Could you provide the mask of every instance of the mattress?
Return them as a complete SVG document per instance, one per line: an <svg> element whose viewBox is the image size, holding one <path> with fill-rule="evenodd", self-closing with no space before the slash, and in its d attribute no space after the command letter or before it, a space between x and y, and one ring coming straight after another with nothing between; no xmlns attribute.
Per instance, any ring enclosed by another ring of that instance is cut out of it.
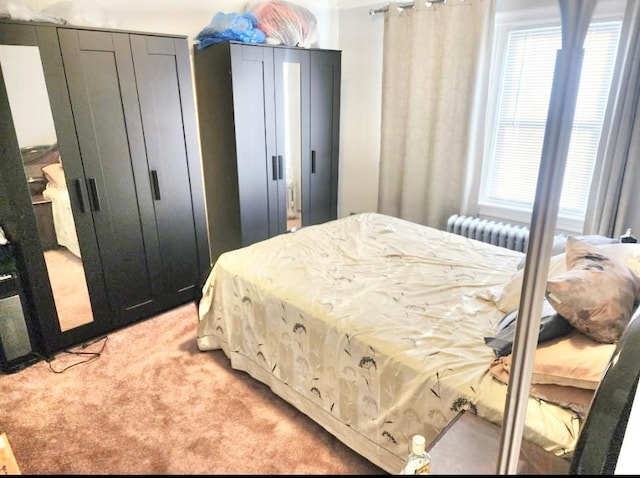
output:
<svg viewBox="0 0 640 478"><path fill-rule="evenodd" d="M488 291L509 282L524 254L374 212L363 213L285 234L221 255L205 283L199 309L198 345L201 351L223 349L234 369L245 371L335 435L342 442L388 472L397 473L401 470L412 435L420 433L430 442L463 409L500 425L508 387L493 378L488 370L495 354L484 342L504 314L485 298ZM528 406L523 437L561 457L573 451L581 420L572 411L531 397Z"/></svg>

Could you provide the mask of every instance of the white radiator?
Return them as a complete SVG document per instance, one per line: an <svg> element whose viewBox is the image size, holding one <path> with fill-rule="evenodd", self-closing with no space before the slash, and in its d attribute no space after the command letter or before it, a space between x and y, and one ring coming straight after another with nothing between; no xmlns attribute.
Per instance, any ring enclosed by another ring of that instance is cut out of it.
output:
<svg viewBox="0 0 640 478"><path fill-rule="evenodd" d="M515 251L526 252L529 239L529 228L525 226L519 226L478 217L459 215L450 216L447 223L447 231L473 239L507 248Z"/></svg>

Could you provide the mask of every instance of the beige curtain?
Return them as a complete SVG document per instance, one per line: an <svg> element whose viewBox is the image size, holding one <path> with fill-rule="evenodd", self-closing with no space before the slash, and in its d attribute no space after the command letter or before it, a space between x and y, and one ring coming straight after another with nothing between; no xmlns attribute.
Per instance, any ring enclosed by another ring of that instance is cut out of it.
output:
<svg viewBox="0 0 640 478"><path fill-rule="evenodd" d="M640 204L638 190L640 183L640 0L627 0L618 53L596 166L594 170L592 188L585 221L584 233L589 234L599 234L611 237L618 237L628 228L632 228L638 237L640 230Z"/></svg>
<svg viewBox="0 0 640 478"><path fill-rule="evenodd" d="M467 161L474 114L474 99L478 77L483 70L480 66L493 28L495 0L449 0L446 4L417 2L414 8L398 10L391 4L385 20L383 59L382 116L380 174L378 211L429 226L445 229L448 216L461 212L467 171Z"/></svg>

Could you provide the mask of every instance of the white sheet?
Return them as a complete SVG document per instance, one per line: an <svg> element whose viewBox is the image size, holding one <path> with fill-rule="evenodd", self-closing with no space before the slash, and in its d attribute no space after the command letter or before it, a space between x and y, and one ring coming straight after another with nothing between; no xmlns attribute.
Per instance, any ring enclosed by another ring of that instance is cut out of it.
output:
<svg viewBox="0 0 640 478"><path fill-rule="evenodd" d="M43 192L43 196L51 200L54 226L56 233L56 237L58 244L65 247L77 257L81 257L80 251L70 200L69 194L67 189L60 189L48 183Z"/></svg>
<svg viewBox="0 0 640 478"><path fill-rule="evenodd" d="M490 288L505 284L516 271L523 254L379 214L369 213L356 215L279 236L220 256L205 284L199 310L198 344L201 350L222 349L236 369L244 370L316 421L357 452L392 474L400 471L412 434L421 433L430 442L461 409L470 409L491 422L500 423L507 387L493 379L488 370L494 352L484 344L483 337L491 335L503 313L482 298ZM572 412L541 400L530 399L524 437L561 456L574 448L580 421Z"/></svg>

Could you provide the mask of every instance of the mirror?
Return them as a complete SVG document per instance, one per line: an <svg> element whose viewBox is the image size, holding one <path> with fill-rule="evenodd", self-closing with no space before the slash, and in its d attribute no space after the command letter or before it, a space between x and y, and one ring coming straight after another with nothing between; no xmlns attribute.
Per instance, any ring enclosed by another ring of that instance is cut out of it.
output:
<svg viewBox="0 0 640 478"><path fill-rule="evenodd" d="M301 130L301 71L299 63L283 62L283 78L285 95L284 96L284 126L285 138L284 151L286 178L287 215L287 231L293 232L302 226L302 211L301 170L302 159Z"/></svg>
<svg viewBox="0 0 640 478"><path fill-rule="evenodd" d="M21 150L26 180L28 184L38 228L46 265L62 332L94 321L91 305L63 168L64 158L59 154L53 118L49 102L39 49L33 46L0 45L0 61L17 138Z"/></svg>

